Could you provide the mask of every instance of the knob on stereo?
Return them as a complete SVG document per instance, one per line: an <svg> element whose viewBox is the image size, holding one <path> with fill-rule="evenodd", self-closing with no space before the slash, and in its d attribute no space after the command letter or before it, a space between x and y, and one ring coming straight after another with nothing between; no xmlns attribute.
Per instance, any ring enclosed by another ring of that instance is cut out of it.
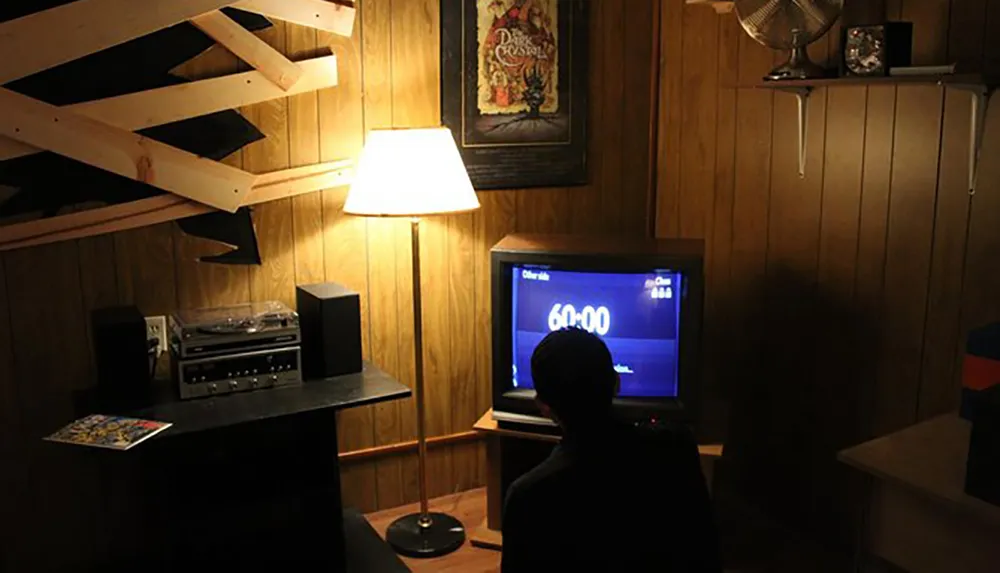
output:
<svg viewBox="0 0 1000 573"><path fill-rule="evenodd" d="M238 381L234 380L229 381L229 383L230 389L236 390L238 387Z"/></svg>

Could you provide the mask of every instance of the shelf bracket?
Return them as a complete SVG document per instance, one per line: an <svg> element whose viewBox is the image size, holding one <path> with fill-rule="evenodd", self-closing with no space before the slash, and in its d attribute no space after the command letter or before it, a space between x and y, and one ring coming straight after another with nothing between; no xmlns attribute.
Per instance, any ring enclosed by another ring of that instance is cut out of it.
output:
<svg viewBox="0 0 1000 573"><path fill-rule="evenodd" d="M797 129L798 174L800 178L805 178L806 165L807 145L808 113L808 102L813 88L809 87L790 87L786 88L775 88L779 91L789 93L795 96L797 100L797 119L798 131Z"/></svg>
<svg viewBox="0 0 1000 573"><path fill-rule="evenodd" d="M976 191L986 121L993 90L993 86L975 86L970 88L971 102L970 129L969 156L969 195L974 195Z"/></svg>

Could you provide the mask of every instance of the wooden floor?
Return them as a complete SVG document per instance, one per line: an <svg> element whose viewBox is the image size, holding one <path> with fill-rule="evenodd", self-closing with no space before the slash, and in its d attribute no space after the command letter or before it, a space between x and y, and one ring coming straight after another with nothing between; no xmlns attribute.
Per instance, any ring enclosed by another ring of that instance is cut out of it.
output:
<svg viewBox="0 0 1000 573"><path fill-rule="evenodd" d="M466 541L465 545L454 553L440 558L427 560L403 558L413 572L460 573L493 573L499 571L500 559L500 552L476 548ZM431 500L430 510L449 514L459 519L465 526L467 531L479 525L486 516L486 489L482 488ZM398 517L418 511L418 503L407 506L367 514L368 521L383 538L388 525Z"/></svg>
<svg viewBox="0 0 1000 573"><path fill-rule="evenodd" d="M748 519L744 516L734 521L730 518L721 519L723 553L727 555L727 573L841 573L852 569L838 556L833 556L809 542L790 534L772 523L765 527L759 519ZM407 566L417 573L494 573L499 571L500 552L476 548L467 542L461 549L447 556L436 559L424 560L404 558ZM459 519L468 530L479 525L485 517L486 501L485 487L431 500L431 510L447 513ZM388 525L398 517L418 511L418 504L368 514L367 518L378 533L383 536ZM726 515L743 515L743 512L725 511Z"/></svg>

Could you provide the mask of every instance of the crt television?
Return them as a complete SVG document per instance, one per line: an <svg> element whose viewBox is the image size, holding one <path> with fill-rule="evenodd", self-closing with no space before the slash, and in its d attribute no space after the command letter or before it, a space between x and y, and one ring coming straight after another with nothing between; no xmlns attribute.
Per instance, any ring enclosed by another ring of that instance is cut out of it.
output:
<svg viewBox="0 0 1000 573"><path fill-rule="evenodd" d="M493 417L501 424L553 425L537 408L530 364L532 352L543 337L553 330L571 326L583 328L600 336L608 346L622 383L613 407L616 416L630 422L694 422L697 415L697 398L700 381L700 333L702 318L704 242L697 240L665 240L555 235L514 235L509 235L491 249L493 376Z"/></svg>

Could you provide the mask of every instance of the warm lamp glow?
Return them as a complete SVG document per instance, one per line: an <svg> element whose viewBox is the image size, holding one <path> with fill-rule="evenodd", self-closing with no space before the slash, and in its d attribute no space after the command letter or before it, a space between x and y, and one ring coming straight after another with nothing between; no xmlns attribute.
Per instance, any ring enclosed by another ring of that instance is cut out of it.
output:
<svg viewBox="0 0 1000 573"><path fill-rule="evenodd" d="M429 129L374 130L369 133L344 208L345 213L366 216L407 217L466 212L477 209L480 205L451 132L446 127Z"/></svg>

